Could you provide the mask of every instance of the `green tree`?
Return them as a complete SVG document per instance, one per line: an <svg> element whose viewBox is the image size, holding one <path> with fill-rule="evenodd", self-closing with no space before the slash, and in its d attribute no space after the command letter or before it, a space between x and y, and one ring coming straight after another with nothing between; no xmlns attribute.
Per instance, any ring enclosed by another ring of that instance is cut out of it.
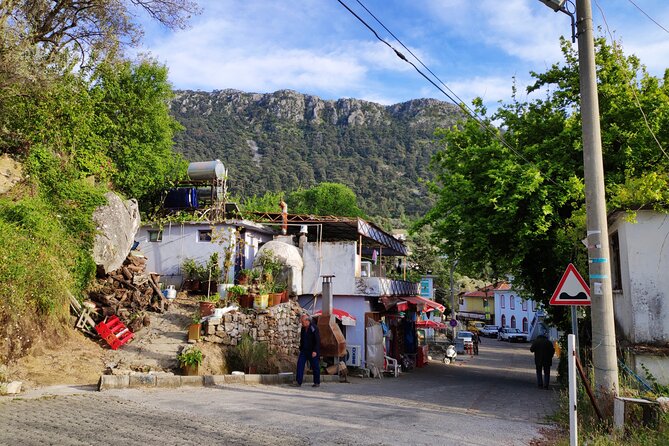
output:
<svg viewBox="0 0 669 446"><path fill-rule="evenodd" d="M92 95L95 99L97 129L101 137L106 143L106 155L111 162L112 178L116 188L131 197L142 199L154 195L172 181L176 180L185 175L186 164L182 157L173 151L173 135L182 128L175 119L170 116L168 105L172 95L171 85L168 81L167 69L154 61L144 60L136 64L128 62L102 64L98 69L93 80Z"/></svg>
<svg viewBox="0 0 669 446"><path fill-rule="evenodd" d="M362 217L363 213L358 207L356 195L350 188L342 184L325 182L309 189L296 191L289 194L287 202L291 213L302 214L326 215L352 217Z"/></svg>
<svg viewBox="0 0 669 446"><path fill-rule="evenodd" d="M532 73L536 81L529 91L548 91L544 98L522 103L515 99L488 117L479 100L474 104L490 130L486 130L477 122L470 119L453 128L439 131L444 148L433 157L432 164L437 179L429 185L437 197L437 203L421 221L421 225L430 224L443 243L444 254L460 260L459 270L474 276L486 267L492 268L492 277L512 272L517 284L540 300L550 296L566 264L571 261L587 272L586 253L579 241L585 236L583 169L577 55L570 43L563 41L564 64L556 64L542 74ZM646 194L636 193L637 205L653 202L667 205L666 192L668 157L655 141L666 147L668 141L669 99L666 82L648 75L635 57L624 57L616 46L608 45L601 37L596 42L600 102L607 187L611 201L617 206L630 200L635 183L644 182ZM495 129L491 122L499 122L501 130ZM638 106L637 101L646 113L645 119ZM507 144L500 143L502 136Z"/></svg>
<svg viewBox="0 0 669 446"><path fill-rule="evenodd" d="M123 43L134 45L139 42L143 30L133 18L141 10L170 29L185 28L190 15L198 12L197 4L190 0L64 0L60 1L40 0L15 1L9 0L0 2L0 23L12 23L12 28L21 39L44 50L43 55L46 59L59 58L63 53L72 52L77 55L81 61L92 56L102 58L116 53Z"/></svg>

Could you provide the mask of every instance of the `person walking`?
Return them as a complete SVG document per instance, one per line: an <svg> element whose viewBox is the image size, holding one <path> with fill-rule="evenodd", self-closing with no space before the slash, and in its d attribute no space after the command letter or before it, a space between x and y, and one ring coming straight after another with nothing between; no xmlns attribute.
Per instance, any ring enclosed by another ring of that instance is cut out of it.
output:
<svg viewBox="0 0 669 446"><path fill-rule="evenodd" d="M479 353L479 345L481 341L481 339L478 330L474 330L472 339L473 341L473 351L474 355L478 355Z"/></svg>
<svg viewBox="0 0 669 446"><path fill-rule="evenodd" d="M320 365L319 361L320 355L320 336L318 327L311 323L311 318L306 314L302 314L300 318L301 325L299 351L296 376L297 386L301 386L303 381L305 364L309 360L313 374L313 387L320 387Z"/></svg>
<svg viewBox="0 0 669 446"><path fill-rule="evenodd" d="M540 388L549 389L550 369L552 365L552 361L555 351L554 347L551 341L547 338L545 334L540 334L533 342L529 350L534 353L534 355L538 387Z"/></svg>

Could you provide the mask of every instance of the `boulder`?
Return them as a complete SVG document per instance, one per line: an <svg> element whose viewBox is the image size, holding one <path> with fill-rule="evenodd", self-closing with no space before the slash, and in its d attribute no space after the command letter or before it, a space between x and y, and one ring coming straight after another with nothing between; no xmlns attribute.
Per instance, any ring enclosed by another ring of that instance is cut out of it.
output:
<svg viewBox="0 0 669 446"><path fill-rule="evenodd" d="M132 247L135 237L140 225L140 216L137 201L133 199L124 201L116 193L108 192L105 196L107 200L107 204L96 209L93 214L93 219L96 223L97 229L93 250L93 257L95 262L106 274L121 267Z"/></svg>

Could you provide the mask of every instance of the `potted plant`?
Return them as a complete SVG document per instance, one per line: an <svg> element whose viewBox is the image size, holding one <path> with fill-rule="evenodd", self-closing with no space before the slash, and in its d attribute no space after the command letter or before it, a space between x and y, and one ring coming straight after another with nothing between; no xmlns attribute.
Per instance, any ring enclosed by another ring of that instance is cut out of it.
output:
<svg viewBox="0 0 669 446"><path fill-rule="evenodd" d="M196 342L200 339L201 327L201 315L199 310L194 313L192 317L191 322L188 328L188 342Z"/></svg>
<svg viewBox="0 0 669 446"><path fill-rule="evenodd" d="M184 348L181 353L177 355L177 359L179 362L183 375L190 376L194 376L199 375L199 367L203 361L203 353L198 347L194 346L189 346Z"/></svg>
<svg viewBox="0 0 669 446"><path fill-rule="evenodd" d="M183 262L181 266L182 271L185 279L183 288L189 291L195 291L199 290L200 286L200 281L204 278L206 269L201 265L197 263L194 259L190 258L186 258Z"/></svg>
<svg viewBox="0 0 669 446"><path fill-rule="evenodd" d="M220 299L220 295L217 293L212 294L203 295L199 302L199 310L202 317L207 317L214 313L215 308Z"/></svg>
<svg viewBox="0 0 669 446"><path fill-rule="evenodd" d="M226 298L227 304L232 305L230 304L238 303L241 307L241 297L247 293L246 287L241 285L235 285L229 288L228 287Z"/></svg>
<svg viewBox="0 0 669 446"><path fill-rule="evenodd" d="M252 275L253 274L251 269L248 269L244 268L246 269L241 269L237 275L237 283L240 285L246 285L249 281Z"/></svg>
<svg viewBox="0 0 669 446"><path fill-rule="evenodd" d="M201 285L203 282L207 284L203 287L201 286L201 291L205 293L209 294L213 293L217 291L218 282L221 278L223 273L219 261L219 256L218 252L213 252L210 256L205 267L204 277L201 280Z"/></svg>
<svg viewBox="0 0 669 446"><path fill-rule="evenodd" d="M269 250L264 250L266 251L261 252L256 260L256 264L260 266L262 271L262 277L263 281L268 282L273 282L282 270L284 266L280 259L275 255L273 251Z"/></svg>
<svg viewBox="0 0 669 446"><path fill-rule="evenodd" d="M257 294L254 295L253 308L256 309L264 309L268 307L269 301L269 297L270 289L266 284L262 284L259 288Z"/></svg>
<svg viewBox="0 0 669 446"><path fill-rule="evenodd" d="M272 302L270 305L277 305L287 301L287 285L283 283L273 283L270 298Z"/></svg>

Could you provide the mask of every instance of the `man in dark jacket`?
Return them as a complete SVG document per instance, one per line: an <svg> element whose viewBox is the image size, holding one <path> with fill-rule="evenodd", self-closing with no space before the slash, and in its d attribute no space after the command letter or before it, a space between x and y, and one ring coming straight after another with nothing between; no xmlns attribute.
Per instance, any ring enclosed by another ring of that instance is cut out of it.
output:
<svg viewBox="0 0 669 446"><path fill-rule="evenodd" d="M552 365L552 361L555 351L553 344L544 334L540 334L533 342L531 346L530 351L534 353L534 354L538 387L546 389L549 389L550 369ZM543 381L542 378L542 370L543 372Z"/></svg>
<svg viewBox="0 0 669 446"><path fill-rule="evenodd" d="M306 314L302 314L300 320L302 327L300 333L300 337L299 354L297 364L297 372L296 374L297 386L301 386L303 381L305 364L308 360L310 363L313 374L313 387L320 387L320 365L319 361L320 355L320 337L318 327L311 323L311 318Z"/></svg>

